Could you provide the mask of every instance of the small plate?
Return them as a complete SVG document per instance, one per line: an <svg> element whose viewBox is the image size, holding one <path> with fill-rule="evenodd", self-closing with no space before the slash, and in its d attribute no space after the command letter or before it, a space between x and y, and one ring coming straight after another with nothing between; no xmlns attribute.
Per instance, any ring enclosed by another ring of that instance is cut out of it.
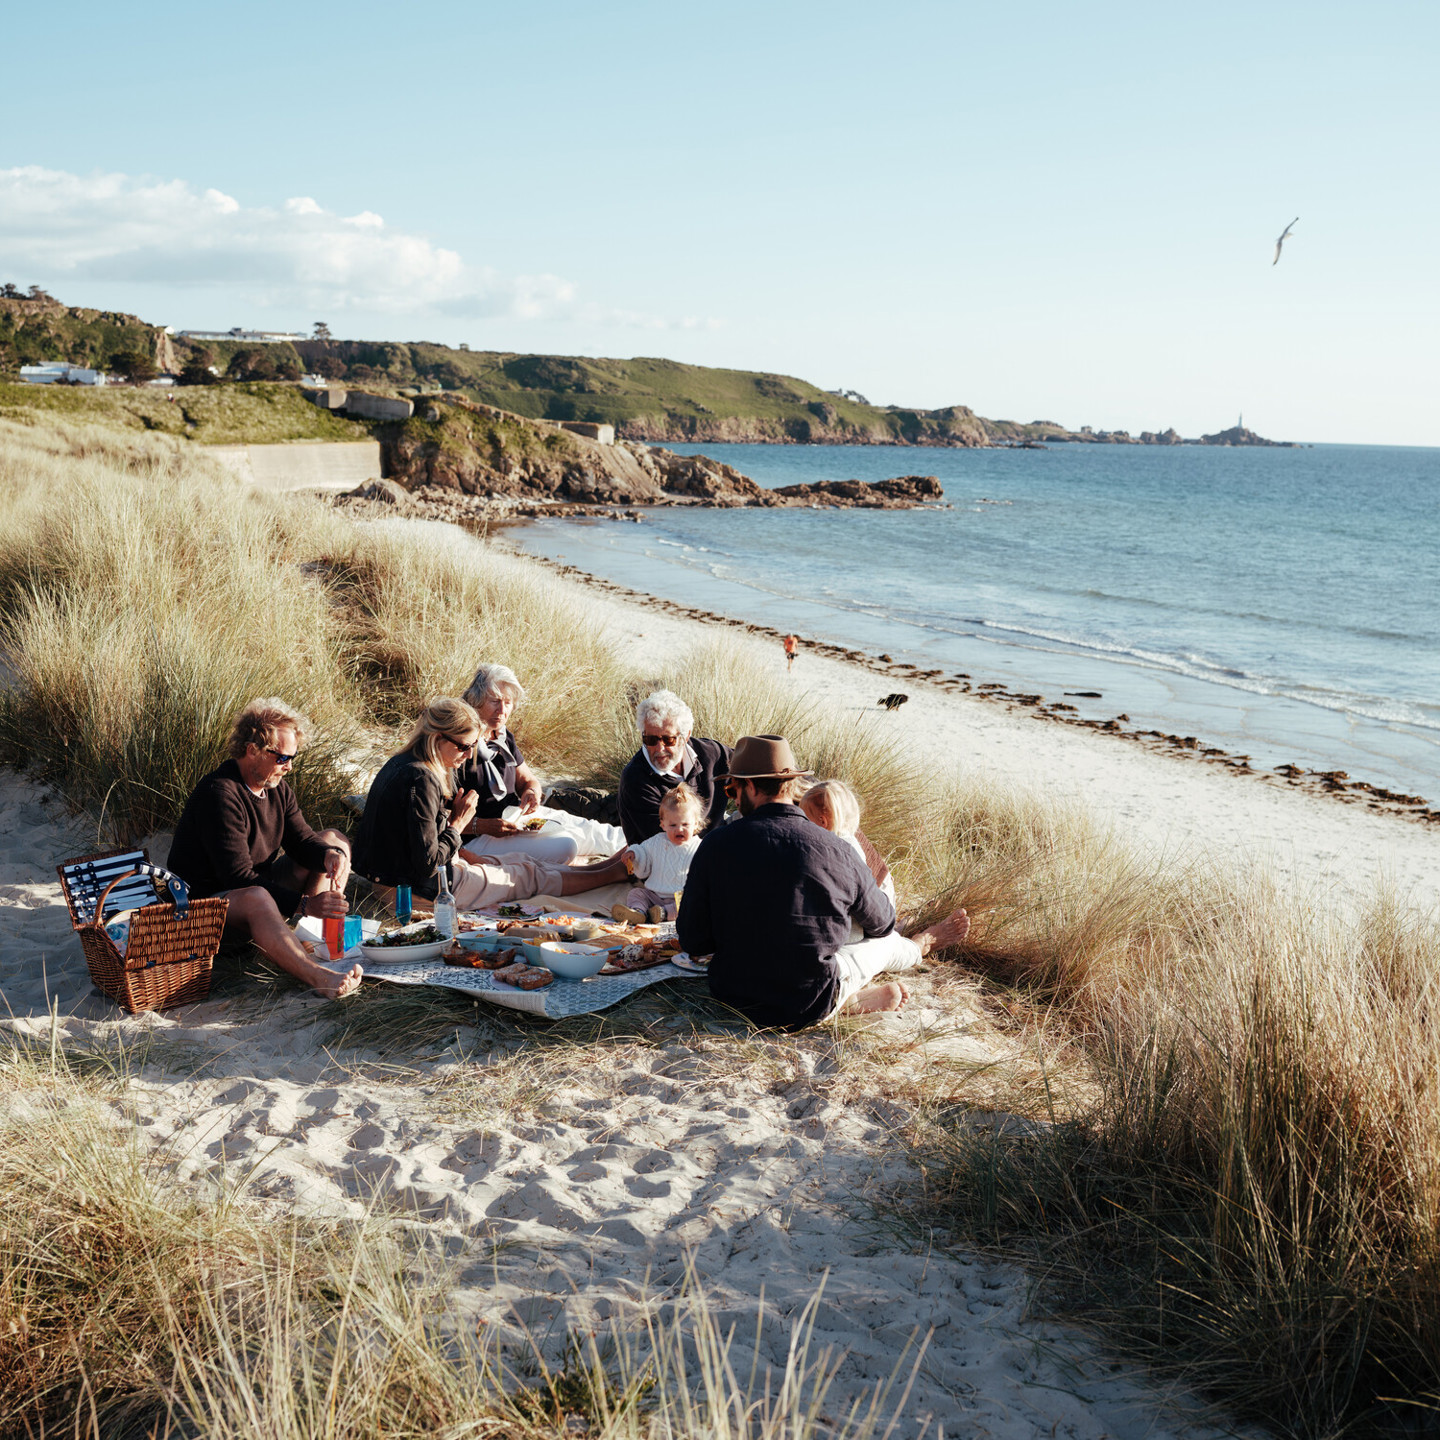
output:
<svg viewBox="0 0 1440 1440"><path fill-rule="evenodd" d="M708 974L709 964L701 964L694 960L685 952L681 952L670 959L670 963L689 974L700 975Z"/></svg>

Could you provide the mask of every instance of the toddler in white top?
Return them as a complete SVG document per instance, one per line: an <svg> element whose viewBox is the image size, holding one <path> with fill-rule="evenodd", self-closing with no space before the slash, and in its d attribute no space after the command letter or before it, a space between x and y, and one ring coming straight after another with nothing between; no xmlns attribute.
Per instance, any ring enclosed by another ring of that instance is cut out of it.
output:
<svg viewBox="0 0 1440 1440"><path fill-rule="evenodd" d="M612 907L612 918L630 923L674 921L676 917L675 893L683 890L692 858L701 843L699 831L703 822L704 808L697 794L683 782L663 796L659 806L660 833L626 850L623 857L635 878L647 882L630 889L625 903Z"/></svg>

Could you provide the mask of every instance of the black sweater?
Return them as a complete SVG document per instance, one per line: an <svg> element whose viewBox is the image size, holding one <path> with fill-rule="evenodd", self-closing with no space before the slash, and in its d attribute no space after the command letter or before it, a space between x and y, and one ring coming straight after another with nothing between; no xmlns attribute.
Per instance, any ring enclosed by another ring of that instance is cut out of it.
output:
<svg viewBox="0 0 1440 1440"><path fill-rule="evenodd" d="M302 868L315 871L325 868L327 848L302 815L290 784L285 781L257 796L246 784L236 760L230 759L204 777L189 797L175 831L166 866L185 880L193 897L204 898L229 890L266 884L283 910L294 911L300 892L267 884L265 873L282 851Z"/></svg>
<svg viewBox="0 0 1440 1440"><path fill-rule="evenodd" d="M730 747L712 739L692 738L689 743L695 754L696 763L682 775L671 773L659 775L650 764L643 748L627 763L620 780L618 796L619 817L627 842L633 845L660 833L659 804L664 795L684 780L699 796L705 812L702 830L712 827L724 817L726 802L724 788L731 752Z"/></svg>
<svg viewBox="0 0 1440 1440"><path fill-rule="evenodd" d="M354 846L353 865L357 872L382 885L410 884L414 895L433 900L438 890L435 874L438 865L448 865L462 845L462 838L450 822L450 804L437 774L408 750L392 757L381 769L369 791Z"/></svg>
<svg viewBox="0 0 1440 1440"><path fill-rule="evenodd" d="M713 954L708 980L713 994L761 1026L799 1029L825 1018L837 1003L839 976L833 957L848 940L852 919L870 939L893 931L895 911L849 843L810 822L795 805L776 802L764 806L707 834L691 862L678 919L679 940L692 955Z"/></svg>

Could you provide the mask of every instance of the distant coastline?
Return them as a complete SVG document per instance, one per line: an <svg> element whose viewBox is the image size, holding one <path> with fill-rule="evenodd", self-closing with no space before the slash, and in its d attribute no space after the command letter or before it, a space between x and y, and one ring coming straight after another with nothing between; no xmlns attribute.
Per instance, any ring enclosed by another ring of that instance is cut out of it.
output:
<svg viewBox="0 0 1440 1440"><path fill-rule="evenodd" d="M1191 440L1171 429L1159 431L1072 429L1048 419L1023 422L985 417L960 404L931 409L873 403L853 389L826 389L794 376L694 365L658 357L607 358L480 351L431 343L335 339L321 322L309 338L278 332L178 332L128 314L69 306L35 286L27 296L11 285L0 291L0 380L19 377L20 367L60 362L204 387L224 382L298 384L303 377L348 388L420 401L444 395L504 412L523 421L614 426L615 439L648 444L795 444L957 448L1039 448L1050 443L1257 446L1293 443L1268 440L1239 425Z"/></svg>

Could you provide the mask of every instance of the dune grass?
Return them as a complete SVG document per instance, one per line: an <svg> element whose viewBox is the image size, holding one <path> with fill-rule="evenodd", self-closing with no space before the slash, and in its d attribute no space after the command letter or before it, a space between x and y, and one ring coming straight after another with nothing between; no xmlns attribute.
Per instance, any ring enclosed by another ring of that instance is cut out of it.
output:
<svg viewBox="0 0 1440 1440"><path fill-rule="evenodd" d="M1337 914L1330 902L1171 858L1144 857L1079 814L945 773L871 727L799 702L732 640L703 645L654 674L629 674L565 587L449 531L352 526L317 502L256 496L171 442L0 420L0 639L11 681L0 694L0 742L126 834L169 824L194 778L215 763L229 716L252 693L284 693L312 713L320 732L296 783L313 812L351 783L339 755L359 739L383 754L429 693L460 690L481 658L511 663L531 691L516 730L541 765L609 785L634 748L633 704L658 683L688 699L701 734L786 733L804 765L851 782L865 802L864 827L894 865L907 908L923 920L965 903L976 923L962 958L1046 1045L1025 1087L1040 1124L994 1125L952 1070L908 1083L922 1189L897 1201L907 1224L944 1244L990 1244L1036 1261L1059 1308L1078 1307L1117 1343L1288 1433L1315 1437L1361 1431L1440 1404L1440 927L1383 897L1356 918ZM298 1339L282 1354L250 1330L223 1374L199 1351L183 1363L209 1378L182 1402L228 1419L203 1433L296 1433L317 1377L341 1373ZM716 1063L754 1064L756 1041L720 1014L657 999L586 1032L545 1032L550 1047L688 1040ZM335 1043L442 1044L458 1027L483 1040L465 1003L406 994L366 996L346 1008ZM292 1252L241 1250L236 1295L292 1338L324 1332ZM152 1284L148 1231L108 1229L117 1250L84 1281L116 1299L114 1317L65 1310L64 1326L138 1325L169 1365L180 1341L130 1313L128 1290ZM208 1336L241 1334L201 1260L175 1252L172 1310ZM474 1372L464 1356L403 1400L444 1428ZM263 1424L241 1418L237 1364L291 1365ZM539 1027L485 1020L487 1042L509 1053L541 1051ZM395 1434L381 1381L363 1380L362 1433ZM128 1405L131 1380L102 1366L85 1394ZM225 1264L236 1243L190 1209L191 1227ZM429 1322L386 1301L383 1324L410 1335ZM69 1209L43 1212L56 1236L91 1222ZM10 1177L24 1195L53 1195L23 1151L33 1168ZM344 1262L370 1275L368 1240ZM525 1061L510 1061L516 1094L525 1092Z"/></svg>

